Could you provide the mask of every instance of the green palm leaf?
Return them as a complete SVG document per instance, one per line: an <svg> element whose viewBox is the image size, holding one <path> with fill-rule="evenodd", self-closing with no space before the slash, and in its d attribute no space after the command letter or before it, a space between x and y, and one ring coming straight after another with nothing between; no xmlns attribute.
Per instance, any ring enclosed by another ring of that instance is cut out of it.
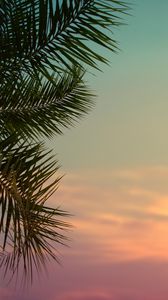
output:
<svg viewBox="0 0 168 300"><path fill-rule="evenodd" d="M16 0L1 0L1 11L7 13L7 17L3 19L1 29L1 41L0 60L20 71L32 72L32 69L40 71L47 76L49 67L56 72L65 68L71 69L71 65L83 63L97 68L97 61L106 62L108 61L96 51L96 47L91 43L102 46L112 51L117 51L117 43L106 30L112 25L113 27L121 24L120 14L126 12L128 8L126 4L122 1L104 0L100 1L92 0L81 0L77 1L73 0L24 0L20 1Z"/></svg>
<svg viewBox="0 0 168 300"><path fill-rule="evenodd" d="M1 209L0 226L0 230L2 239L2 243L1 247L3 251L1 257L1 264L5 268L5 272L10 269L14 275L22 264L24 270L24 274L32 280L32 271L33 265L39 270L45 263L47 259L51 258L58 261L57 255L53 247L54 243L59 243L64 244L66 239L63 233L69 226L66 222L62 221L62 217L69 215L61 210L48 207L45 204L48 199L56 190L61 177L58 177L52 180L58 169L52 156L43 149L42 145L37 144L33 145L16 143L12 137L0 143L1 156L0 154L0 205ZM47 183L50 179L51 183Z"/></svg>
<svg viewBox="0 0 168 300"><path fill-rule="evenodd" d="M42 77L38 81L36 78L28 76L16 81L5 83L1 86L0 117L0 130L7 136L14 132L19 134L23 137L30 136L35 137L39 137L39 133L45 136L51 136L52 133L61 133L63 127L67 127L73 124L75 120L77 120L89 111L93 104L90 94L83 80L83 72L80 68L76 68L70 73L66 72L62 77L52 77L51 82Z"/></svg>
<svg viewBox="0 0 168 300"><path fill-rule="evenodd" d="M117 42L112 38L111 26L115 27L122 23L121 15L127 13L128 7L125 2L117 0L7 0L0 0L0 88L1 92L0 99L0 207L1 211L0 220L0 230L2 241L1 265L5 273L10 269L14 275L23 265L24 274L32 280L33 266L38 270L45 265L47 259L51 258L58 261L54 245L67 242L63 232L70 226L67 222L62 221L62 217L67 217L67 213L59 209L50 208L46 206L46 201L57 189L60 177L51 180L59 168L50 153L45 151L42 144L33 141L42 136L51 137L54 133L61 134L63 127L68 127L81 117L86 114L93 105L92 96L83 79L84 71L88 65L98 69L98 62L106 63L107 59L100 54L99 49L103 47L111 51L116 52L118 48Z"/></svg>

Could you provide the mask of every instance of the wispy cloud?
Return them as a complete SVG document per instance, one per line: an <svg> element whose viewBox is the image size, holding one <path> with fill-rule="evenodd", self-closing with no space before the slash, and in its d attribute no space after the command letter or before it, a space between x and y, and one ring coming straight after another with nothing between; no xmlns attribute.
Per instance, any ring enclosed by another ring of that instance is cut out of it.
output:
<svg viewBox="0 0 168 300"><path fill-rule="evenodd" d="M168 266L168 168L155 166L148 168L137 168L125 170L102 170L88 171L70 174L63 179L59 189L49 202L54 206L60 205L64 209L69 210L73 215L69 220L74 225L74 229L68 233L71 239L69 248L61 248L61 253L63 269L51 263L47 278L43 279L39 289L39 285L34 284L30 297L24 294L23 300L28 298L37 300L41 299L56 300L140 300L144 299L153 300L167 300L168 290L167 286ZM0 300L14 300L23 299L12 294L8 296L0 292Z"/></svg>
<svg viewBox="0 0 168 300"><path fill-rule="evenodd" d="M168 191L167 183L168 177L168 168L161 166L153 166L149 167L122 170L102 170L91 172L89 170L78 174L72 174L64 179L61 189L58 191L57 198L71 212L75 214L72 220L74 227L73 239L77 242L75 250L73 246L69 254L77 257L84 256L92 262L116 261L132 260L145 257L161 257L168 260Z"/></svg>

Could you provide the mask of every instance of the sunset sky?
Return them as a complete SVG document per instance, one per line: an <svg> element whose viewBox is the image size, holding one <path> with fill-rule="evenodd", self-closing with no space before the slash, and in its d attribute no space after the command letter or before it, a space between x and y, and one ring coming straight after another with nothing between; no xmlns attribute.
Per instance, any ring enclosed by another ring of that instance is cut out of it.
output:
<svg viewBox="0 0 168 300"><path fill-rule="evenodd" d="M0 292L0 300L168 300L168 143L168 11L168 0L133 0L131 15L123 17L127 25L114 30L115 37L119 42L120 50L117 55L107 52L103 53L110 59L110 66L101 66L103 73L94 71L95 75L86 75L87 83L97 96L95 100L95 108L73 128L64 131L64 135L53 139L50 145L61 165L60 174L65 174L58 190L49 203L55 207L59 205L74 215L68 220L75 226L68 234L70 239L69 248L59 246L59 255L62 262L62 267L52 263L48 266L48 273L34 279L32 287L25 291L1 283Z"/></svg>

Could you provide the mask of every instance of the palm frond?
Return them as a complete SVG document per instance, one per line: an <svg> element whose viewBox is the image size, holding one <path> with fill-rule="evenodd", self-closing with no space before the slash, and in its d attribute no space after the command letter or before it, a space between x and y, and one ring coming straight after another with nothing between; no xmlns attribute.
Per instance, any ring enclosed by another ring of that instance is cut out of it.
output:
<svg viewBox="0 0 168 300"><path fill-rule="evenodd" d="M48 0L1 0L1 11L8 16L3 19L1 29L1 40L0 59L9 67L30 72L37 69L47 76L49 67L56 72L65 68L71 69L71 65L83 63L97 68L97 61L108 62L105 58L97 52L97 47L91 44L99 45L113 51L117 51L117 43L106 30L121 24L121 19L120 15L128 10L128 6L123 1L105 0Z"/></svg>
<svg viewBox="0 0 168 300"><path fill-rule="evenodd" d="M84 72L79 68L75 68L71 73L66 72L62 77L52 77L51 82L42 77L39 80L29 76L22 78L22 80L16 80L12 82L2 84L1 88L0 105L0 131L7 135L7 136L14 132L23 136L35 137L39 137L39 133L49 137L52 133L61 133L63 127L67 127L73 124L78 119L87 113L93 105L91 94L88 90L83 80L83 76Z"/></svg>
<svg viewBox="0 0 168 300"><path fill-rule="evenodd" d="M24 275L32 280L32 270L34 265L38 269L44 266L47 259L51 258L58 261L56 250L54 250L53 243L59 243L64 244L66 240L65 236L62 232L66 230L70 225L61 219L69 214L59 209L49 208L45 204L48 199L56 190L61 177L58 177L51 181L52 176L56 174L58 167L56 167L52 156L44 150L42 146L37 144L31 146L29 145L17 143L11 137L0 143L0 205L1 209L0 224L0 231L2 239L1 267L5 267L5 274L10 269L14 275L18 270L22 264L24 271ZM47 183L49 179L52 183Z"/></svg>
<svg viewBox="0 0 168 300"><path fill-rule="evenodd" d="M50 153L44 150L43 145L32 141L41 135L50 137L54 133L62 133L62 128L70 126L90 109L92 105L92 96L83 79L84 69L87 65L98 69L98 62L106 63L107 59L101 55L99 49L103 47L116 53L118 46L114 38L110 29L123 23L121 16L129 10L126 2L117 0L7 0L0 0L0 88L1 92L0 101L0 228L2 240L1 264L5 273L10 269L14 275L23 266L24 275L32 280L33 268L39 269L45 265L46 260L51 258L57 261L56 249L52 243L63 244L67 241L64 232L70 225L66 222L62 221L62 217L67 217L67 213L61 210L47 207L46 202L51 195L56 191L61 177L53 179L58 169L57 165Z"/></svg>

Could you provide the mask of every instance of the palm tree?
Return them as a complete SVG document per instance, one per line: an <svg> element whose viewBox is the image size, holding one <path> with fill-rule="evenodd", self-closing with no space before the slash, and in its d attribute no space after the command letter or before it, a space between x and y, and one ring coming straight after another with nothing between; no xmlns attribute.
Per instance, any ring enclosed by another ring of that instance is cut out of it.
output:
<svg viewBox="0 0 168 300"><path fill-rule="evenodd" d="M61 178L52 179L59 167L50 151L46 151L42 141L45 136L50 138L55 134L61 134L64 127L68 127L90 110L93 104L92 95L85 83L84 76L87 66L98 69L98 62L107 63L106 59L96 50L95 45L117 52L117 44L110 33L111 27L121 25L121 14L126 13L128 6L122 1L112 0L0 0L0 88L1 92L0 99L0 202L1 212L0 221L1 243L1 266L5 273L10 269L14 275L22 264L24 274L32 280L32 269L34 265L39 270L49 258L59 261L54 248L58 243L66 244L66 231L70 225L61 219L67 217L68 213L58 208L54 209L46 206L46 201L56 190Z"/></svg>

